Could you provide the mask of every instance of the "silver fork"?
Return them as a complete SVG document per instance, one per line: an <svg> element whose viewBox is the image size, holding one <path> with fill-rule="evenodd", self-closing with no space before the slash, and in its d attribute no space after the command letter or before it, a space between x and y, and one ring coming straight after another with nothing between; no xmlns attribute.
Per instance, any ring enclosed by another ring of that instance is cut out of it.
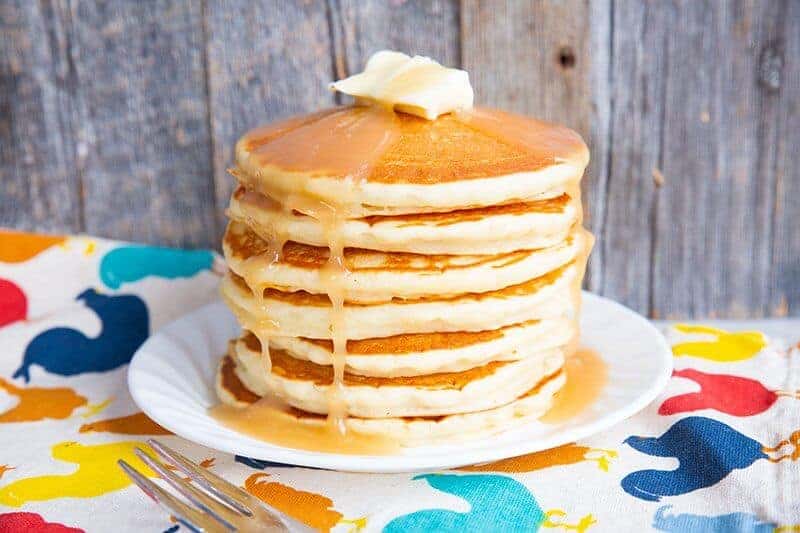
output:
<svg viewBox="0 0 800 533"><path fill-rule="evenodd" d="M313 530L280 512L267 507L262 501L206 469L202 468L155 439L149 439L148 443L164 463L156 459L140 448L135 449L136 455L165 481L184 497L186 502L166 491L124 460L118 460L119 466L143 492L166 510L181 524L196 532L266 531L275 532L309 532ZM183 480L163 464L170 464L189 477L192 483Z"/></svg>

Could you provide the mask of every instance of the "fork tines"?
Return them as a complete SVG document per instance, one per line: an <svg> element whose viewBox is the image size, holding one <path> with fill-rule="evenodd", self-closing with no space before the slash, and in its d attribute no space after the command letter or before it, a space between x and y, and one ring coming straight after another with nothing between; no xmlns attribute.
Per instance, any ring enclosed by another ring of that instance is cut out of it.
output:
<svg viewBox="0 0 800 533"><path fill-rule="evenodd" d="M148 443L162 461L154 457L141 448L136 448L135 453L142 462L179 493L182 498L173 495L151 480L144 474L122 459L118 461L119 466L142 491L171 514L180 523L192 531L211 532L250 531L269 531L282 532L295 531L308 529L277 511L268 509L260 500L208 470L199 466L157 440L151 438ZM172 465L175 469L189 477L182 479L166 465Z"/></svg>

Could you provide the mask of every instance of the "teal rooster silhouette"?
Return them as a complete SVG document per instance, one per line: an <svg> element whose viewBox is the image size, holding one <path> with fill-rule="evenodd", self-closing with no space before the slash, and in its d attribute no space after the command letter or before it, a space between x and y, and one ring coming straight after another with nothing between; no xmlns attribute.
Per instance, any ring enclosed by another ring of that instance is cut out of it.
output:
<svg viewBox="0 0 800 533"><path fill-rule="evenodd" d="M426 509L395 518L384 527L384 533L414 532L478 532L482 533L501 532L536 532L541 526L550 527L562 527L584 532L594 521L590 514L584 517L578 525L555 524L547 518L554 516L564 517L563 511L543 511L533 495L525 486L511 477L487 474L476 475L434 474L422 474L412 479L424 479L433 488L462 498L470 504L470 509L467 513L443 509Z"/></svg>
<svg viewBox="0 0 800 533"><path fill-rule="evenodd" d="M214 254L208 250L186 250L147 246L124 246L110 251L102 259L100 265L100 278L106 286L112 289L119 289L123 284L136 282L147 277L155 276L170 279L191 277L204 270L212 269L214 261Z"/></svg>

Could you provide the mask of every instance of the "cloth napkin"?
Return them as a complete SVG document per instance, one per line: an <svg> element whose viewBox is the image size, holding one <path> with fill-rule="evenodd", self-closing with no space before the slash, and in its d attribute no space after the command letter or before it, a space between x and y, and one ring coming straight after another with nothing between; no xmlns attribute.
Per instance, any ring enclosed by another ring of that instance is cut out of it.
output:
<svg viewBox="0 0 800 533"><path fill-rule="evenodd" d="M800 530L800 319L768 321L660 324L673 346L676 370L664 393L638 415L601 434L555 449L485 465L435 473L379 475L332 472L281 465L206 449L170 434L137 409L126 388L127 363L144 340L163 325L217 298L220 258L208 250L191 251L136 245L83 236L47 236L0 231L0 531L176 531L180 528L126 478L115 463L120 457L141 466L132 449L154 435L199 463L310 526L327 531L565 531L784 532Z"/></svg>

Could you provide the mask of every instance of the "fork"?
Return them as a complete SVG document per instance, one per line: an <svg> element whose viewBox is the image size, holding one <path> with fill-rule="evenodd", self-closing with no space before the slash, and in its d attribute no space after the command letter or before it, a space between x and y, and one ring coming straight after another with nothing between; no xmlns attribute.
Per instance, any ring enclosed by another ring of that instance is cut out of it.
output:
<svg viewBox="0 0 800 533"><path fill-rule="evenodd" d="M262 501L213 473L199 466L157 440L149 438L148 443L164 463L151 456L141 448L135 448L134 453L162 479L184 497L186 502L166 491L124 460L119 460L118 465L143 492L170 513L177 522L185 526L191 531L212 533L238 531L247 532L252 531L287 532L310 532L314 530L276 510L267 507ZM182 480L163 463L169 464L187 476L192 483Z"/></svg>

